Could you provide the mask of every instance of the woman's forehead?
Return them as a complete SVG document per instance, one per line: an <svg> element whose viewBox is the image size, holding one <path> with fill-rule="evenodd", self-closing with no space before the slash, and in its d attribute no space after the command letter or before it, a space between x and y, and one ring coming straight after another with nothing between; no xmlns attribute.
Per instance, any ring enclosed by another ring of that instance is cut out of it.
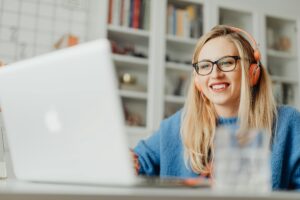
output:
<svg viewBox="0 0 300 200"><path fill-rule="evenodd" d="M238 51L235 45L232 41L227 38L223 37L219 37L212 39L205 43L203 47L201 49L198 56L198 61L205 59L212 60L216 60L224 56L229 56L227 55L233 56L238 55Z"/></svg>

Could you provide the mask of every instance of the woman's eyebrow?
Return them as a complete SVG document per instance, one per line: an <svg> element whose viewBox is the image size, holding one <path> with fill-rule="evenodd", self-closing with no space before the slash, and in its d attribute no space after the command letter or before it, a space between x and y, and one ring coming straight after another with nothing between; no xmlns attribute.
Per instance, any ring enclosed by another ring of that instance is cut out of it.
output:
<svg viewBox="0 0 300 200"><path fill-rule="evenodd" d="M198 62L208 61L211 62L211 60L209 59L201 59L203 60L198 60Z"/></svg>
<svg viewBox="0 0 300 200"><path fill-rule="evenodd" d="M214 62L219 60L223 58L233 56L231 55L227 55L223 56L217 59L214 60L216 61L213 61L209 59L204 59L197 61L200 62L205 61Z"/></svg>

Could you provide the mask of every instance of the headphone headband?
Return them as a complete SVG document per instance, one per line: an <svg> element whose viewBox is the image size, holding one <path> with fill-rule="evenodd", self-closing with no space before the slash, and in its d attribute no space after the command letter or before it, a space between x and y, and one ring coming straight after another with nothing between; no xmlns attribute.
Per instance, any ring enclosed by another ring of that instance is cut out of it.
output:
<svg viewBox="0 0 300 200"><path fill-rule="evenodd" d="M258 46L254 38L246 31L242 29L236 27L230 26L228 26L231 30L238 33L242 33L247 36L247 38L251 41L253 50L254 50L254 57L257 62L260 62L261 56L260 52L258 48Z"/></svg>

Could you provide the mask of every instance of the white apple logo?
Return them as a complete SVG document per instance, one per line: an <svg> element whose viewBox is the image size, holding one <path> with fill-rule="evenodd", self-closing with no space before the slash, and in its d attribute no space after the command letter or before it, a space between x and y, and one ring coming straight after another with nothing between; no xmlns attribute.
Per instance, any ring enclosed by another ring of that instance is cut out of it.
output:
<svg viewBox="0 0 300 200"><path fill-rule="evenodd" d="M58 133L62 131L62 125L60 119L59 121L59 116L58 112L54 109L50 109L52 110L47 111L45 115L45 123L48 130L53 133Z"/></svg>

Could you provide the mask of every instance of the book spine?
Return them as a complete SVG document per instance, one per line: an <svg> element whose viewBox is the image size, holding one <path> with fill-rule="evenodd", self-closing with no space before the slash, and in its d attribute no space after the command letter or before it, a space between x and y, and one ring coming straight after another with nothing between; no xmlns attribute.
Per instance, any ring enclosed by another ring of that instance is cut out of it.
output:
<svg viewBox="0 0 300 200"><path fill-rule="evenodd" d="M120 0L120 25L123 26L124 20L124 1L126 0Z"/></svg>
<svg viewBox="0 0 300 200"><path fill-rule="evenodd" d="M130 5L129 20L129 27L132 27L133 25L133 16L134 4L134 0L130 0Z"/></svg>
<svg viewBox="0 0 300 200"><path fill-rule="evenodd" d="M109 25L110 24L112 23L112 14L113 4L113 0L109 0L108 10L109 9L107 21Z"/></svg>
<svg viewBox="0 0 300 200"><path fill-rule="evenodd" d="M121 4L120 0L114 0L113 9L113 25L118 25L116 26L120 25L120 2Z"/></svg>
<svg viewBox="0 0 300 200"><path fill-rule="evenodd" d="M124 9L123 13L124 13L123 19L123 23L122 26L127 27L131 26L130 25L129 22L130 24L130 19L129 21L130 15L130 0L124 0Z"/></svg>
<svg viewBox="0 0 300 200"><path fill-rule="evenodd" d="M133 28L139 28L139 22L140 8L141 0L135 0L134 3L133 18Z"/></svg>
<svg viewBox="0 0 300 200"><path fill-rule="evenodd" d="M150 8L151 4L150 6L151 1L149 0L143 0L145 1L145 5L144 10L145 10L145 14L142 15L144 15L143 20L143 29L145 30L149 30L150 28Z"/></svg>
<svg viewBox="0 0 300 200"><path fill-rule="evenodd" d="M139 29L143 29L143 28L144 24L143 26L144 21L145 11L145 0L141 0L140 8L139 23Z"/></svg>

